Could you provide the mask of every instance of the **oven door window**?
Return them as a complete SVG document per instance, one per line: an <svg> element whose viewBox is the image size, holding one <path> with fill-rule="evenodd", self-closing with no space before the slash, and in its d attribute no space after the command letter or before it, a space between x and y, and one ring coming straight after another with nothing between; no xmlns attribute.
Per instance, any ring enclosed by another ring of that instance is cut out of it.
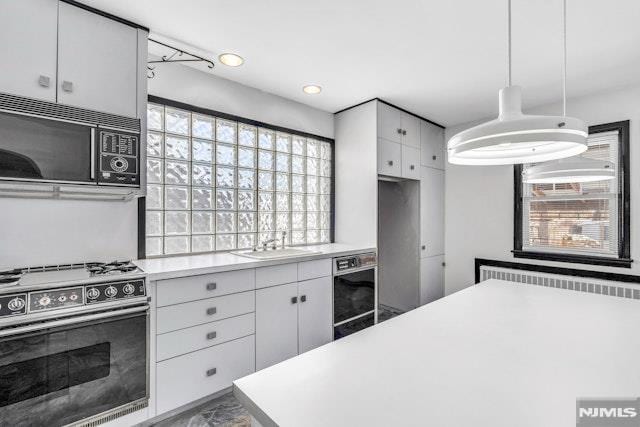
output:
<svg viewBox="0 0 640 427"><path fill-rule="evenodd" d="M35 333L7 337L0 340L0 419L3 425L35 425L62 426L109 410L128 403L147 397L147 315L143 313L65 327L45 330Z"/></svg>
<svg viewBox="0 0 640 427"><path fill-rule="evenodd" d="M84 182L94 181L91 176L92 153L91 126L81 125L6 113L0 113L0 178L11 178L29 180Z"/></svg>
<svg viewBox="0 0 640 427"><path fill-rule="evenodd" d="M375 269L368 269L334 277L334 323L338 323L347 320L374 310L375 302Z"/></svg>

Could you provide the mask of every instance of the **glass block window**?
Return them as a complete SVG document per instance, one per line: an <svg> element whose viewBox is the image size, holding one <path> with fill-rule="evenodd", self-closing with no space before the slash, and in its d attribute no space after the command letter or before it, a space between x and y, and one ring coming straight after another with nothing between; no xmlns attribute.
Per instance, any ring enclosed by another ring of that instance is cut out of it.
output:
<svg viewBox="0 0 640 427"><path fill-rule="evenodd" d="M332 144L328 142L254 126L240 122L150 103L148 107L146 228L146 255L150 256L217 251L250 248L272 238L280 239L286 231L286 245L330 243L332 203Z"/></svg>

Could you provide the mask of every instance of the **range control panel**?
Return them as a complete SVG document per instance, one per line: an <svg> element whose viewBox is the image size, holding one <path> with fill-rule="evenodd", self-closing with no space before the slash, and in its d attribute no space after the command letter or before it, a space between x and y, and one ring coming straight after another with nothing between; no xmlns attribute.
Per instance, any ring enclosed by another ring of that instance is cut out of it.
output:
<svg viewBox="0 0 640 427"><path fill-rule="evenodd" d="M49 290L45 291L38 291L29 293L29 312L33 312L58 309L73 306L83 305L83 286L70 288Z"/></svg>
<svg viewBox="0 0 640 427"><path fill-rule="evenodd" d="M5 295L0 295L0 318L68 308L92 304L104 303L136 297L146 297L145 279L139 279L133 280L85 285L66 288L57 288Z"/></svg>
<svg viewBox="0 0 640 427"><path fill-rule="evenodd" d="M86 287L85 298L86 304L90 304L143 296L146 295L144 280L134 280L130 281L104 284L98 284Z"/></svg>
<svg viewBox="0 0 640 427"><path fill-rule="evenodd" d="M370 266L375 266L377 262L377 258L375 253L367 253L365 254L361 254L336 258L334 260L335 271L338 272Z"/></svg>
<svg viewBox="0 0 640 427"><path fill-rule="evenodd" d="M10 295L0 296L0 317L8 317L18 315L26 314L27 306L26 304L27 300L27 293L22 293L20 294L16 294Z"/></svg>

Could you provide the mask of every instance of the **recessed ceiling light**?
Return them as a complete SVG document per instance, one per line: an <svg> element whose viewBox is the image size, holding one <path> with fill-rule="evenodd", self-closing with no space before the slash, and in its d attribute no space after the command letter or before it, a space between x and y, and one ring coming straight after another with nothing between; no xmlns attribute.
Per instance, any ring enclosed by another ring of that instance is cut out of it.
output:
<svg viewBox="0 0 640 427"><path fill-rule="evenodd" d="M322 89L320 86L316 85L307 85L303 87L303 91L308 94L316 94L320 93Z"/></svg>
<svg viewBox="0 0 640 427"><path fill-rule="evenodd" d="M224 53L219 55L219 59L221 63L228 66L235 67L242 65L244 63L244 59L240 56L233 53Z"/></svg>

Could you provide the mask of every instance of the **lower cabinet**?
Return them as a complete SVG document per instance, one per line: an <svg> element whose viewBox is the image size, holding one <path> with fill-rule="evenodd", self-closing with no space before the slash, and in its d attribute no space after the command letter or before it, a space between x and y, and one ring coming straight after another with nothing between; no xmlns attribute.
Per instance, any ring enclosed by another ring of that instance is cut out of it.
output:
<svg viewBox="0 0 640 427"><path fill-rule="evenodd" d="M255 354L254 336L249 336L212 347L186 354L157 364L157 412L162 413L178 407L208 395L231 385L232 381L254 372Z"/></svg>
<svg viewBox="0 0 640 427"><path fill-rule="evenodd" d="M262 369L332 341L332 278L328 276L310 280L265 288L256 291L256 370Z"/></svg>
<svg viewBox="0 0 640 427"><path fill-rule="evenodd" d="M423 305L444 297L444 255L439 256L436 256L421 258L420 263L420 304Z"/></svg>

